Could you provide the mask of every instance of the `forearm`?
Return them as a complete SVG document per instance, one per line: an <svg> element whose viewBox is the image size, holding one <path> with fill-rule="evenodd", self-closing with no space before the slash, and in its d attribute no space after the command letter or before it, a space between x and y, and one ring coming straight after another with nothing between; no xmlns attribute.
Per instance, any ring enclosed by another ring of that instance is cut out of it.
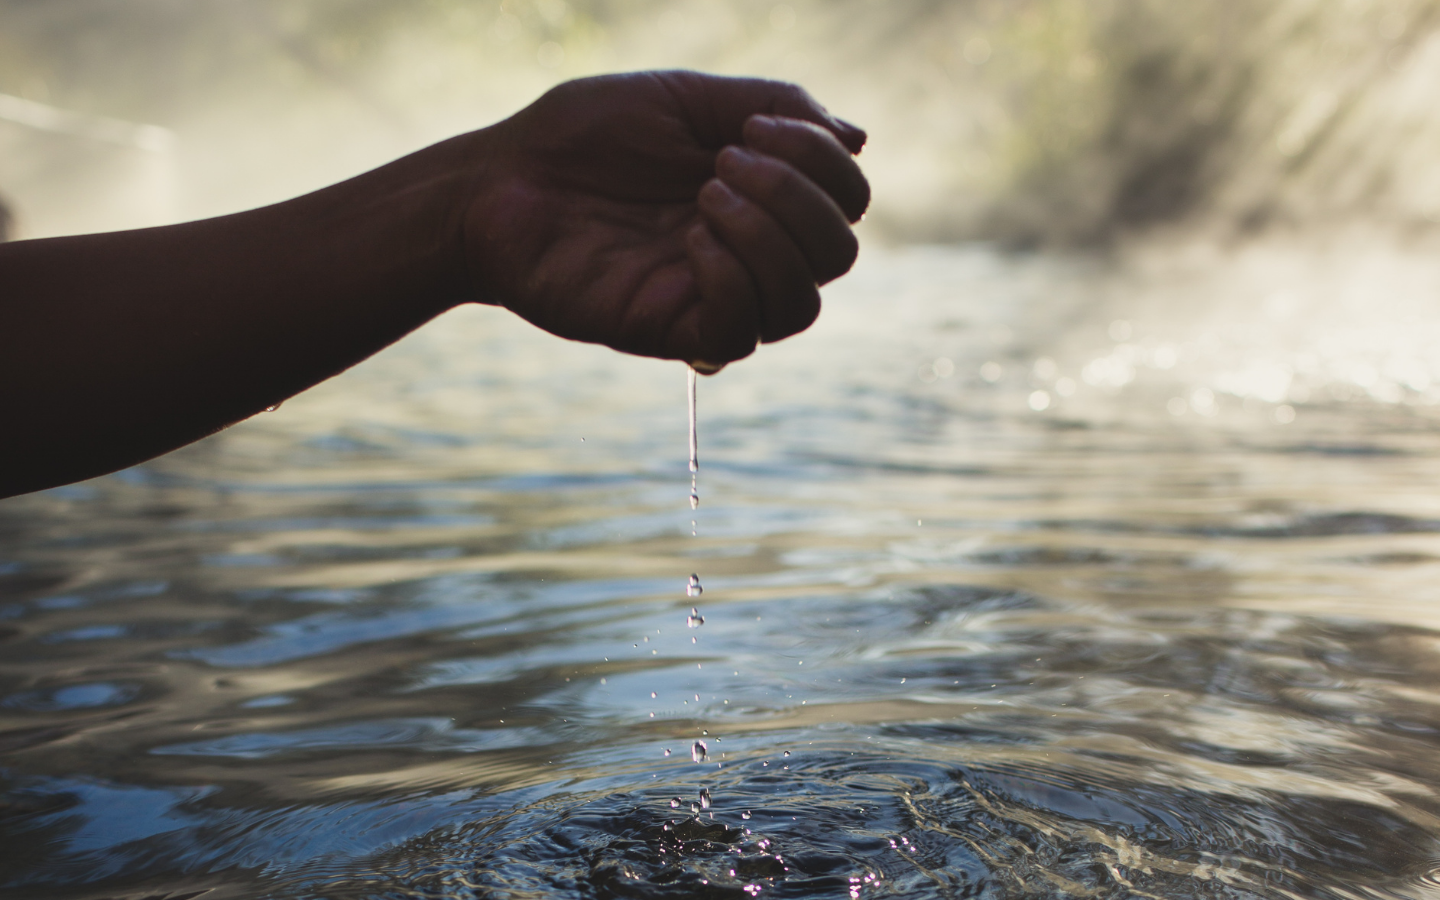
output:
<svg viewBox="0 0 1440 900"><path fill-rule="evenodd" d="M166 228L0 244L0 498L114 471L188 443L271 406L351 366L459 302L470 299L462 242L463 200L472 186L485 135L479 132L443 143L356 178L279 205Z"/></svg>

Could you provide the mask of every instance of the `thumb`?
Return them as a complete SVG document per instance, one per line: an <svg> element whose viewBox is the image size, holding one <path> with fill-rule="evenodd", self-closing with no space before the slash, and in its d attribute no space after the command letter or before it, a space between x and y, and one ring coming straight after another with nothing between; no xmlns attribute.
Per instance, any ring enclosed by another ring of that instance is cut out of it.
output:
<svg viewBox="0 0 1440 900"><path fill-rule="evenodd" d="M727 145L743 143L742 129L746 120L754 114L778 115L810 122L829 131L853 154L858 153L865 144L867 136L864 130L831 114L803 88L792 83L754 78L718 76L689 71L654 72L680 105L694 134L703 146L717 151Z"/></svg>

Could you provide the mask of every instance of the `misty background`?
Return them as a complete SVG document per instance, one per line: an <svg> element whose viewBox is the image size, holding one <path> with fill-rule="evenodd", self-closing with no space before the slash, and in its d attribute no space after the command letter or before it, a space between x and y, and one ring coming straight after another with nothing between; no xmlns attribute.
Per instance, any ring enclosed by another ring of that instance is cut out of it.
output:
<svg viewBox="0 0 1440 900"><path fill-rule="evenodd" d="M1196 4L1151 0L509 0L498 2L368 0L0 0L0 190L15 214L14 235L28 237L138 226L219 214L283 199L365 170L425 144L504 118L559 81L598 72L675 66L795 80L873 135L862 159L876 190L866 236L890 242L992 241L1007 247L1100 247L1137 234L1200 234L1227 243L1263 234L1356 227L1404 242L1440 230L1440 117L1434 109L1440 77L1440 1L1423 0L1218 0Z"/></svg>

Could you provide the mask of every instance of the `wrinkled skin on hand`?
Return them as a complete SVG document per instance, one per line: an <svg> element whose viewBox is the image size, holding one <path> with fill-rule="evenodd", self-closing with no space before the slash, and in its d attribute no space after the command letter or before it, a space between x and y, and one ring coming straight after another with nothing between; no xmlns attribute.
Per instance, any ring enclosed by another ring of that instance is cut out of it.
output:
<svg viewBox="0 0 1440 900"><path fill-rule="evenodd" d="M642 355L693 362L706 372L752 353L758 341L776 341L809 327L820 311L818 286L848 271L858 250L851 228L868 207L869 187L852 157L865 143L863 131L831 116L801 88L783 83L676 71L595 77L562 84L510 119L476 134L485 144L464 226L466 263L478 301L502 305L554 334Z"/></svg>

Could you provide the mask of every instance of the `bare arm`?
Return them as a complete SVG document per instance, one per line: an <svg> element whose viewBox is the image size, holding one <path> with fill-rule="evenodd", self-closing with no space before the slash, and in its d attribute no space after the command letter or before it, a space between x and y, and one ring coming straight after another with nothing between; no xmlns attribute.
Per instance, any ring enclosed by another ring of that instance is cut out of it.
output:
<svg viewBox="0 0 1440 900"><path fill-rule="evenodd" d="M848 270L856 250L848 225L864 211L869 191L851 158L864 134L831 118L800 90L778 83L674 73L643 73L566 83L506 122L444 142L356 178L287 202L240 214L169 227L0 245L0 498L114 471L206 436L340 372L460 302L502 304L553 333L651 356L724 364L749 354L758 340L776 340L807 327L819 311L816 286Z"/></svg>

